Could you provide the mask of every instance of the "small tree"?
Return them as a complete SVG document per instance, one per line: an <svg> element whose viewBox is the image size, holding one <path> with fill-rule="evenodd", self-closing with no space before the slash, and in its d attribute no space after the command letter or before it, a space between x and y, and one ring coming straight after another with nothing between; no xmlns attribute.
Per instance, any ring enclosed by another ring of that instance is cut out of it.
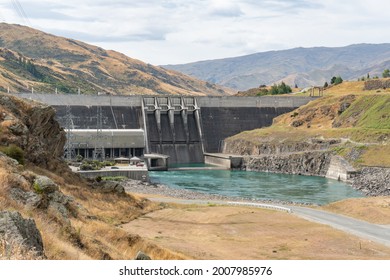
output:
<svg viewBox="0 0 390 280"><path fill-rule="evenodd" d="M334 75L331 79L330 83L333 84L335 83L336 78Z"/></svg>
<svg viewBox="0 0 390 280"><path fill-rule="evenodd" d="M339 76L335 78L337 79L334 80L334 85L337 85L342 83L343 81L343 79Z"/></svg>
<svg viewBox="0 0 390 280"><path fill-rule="evenodd" d="M382 74L383 78L387 78L390 77L390 70L389 69L385 69Z"/></svg>
<svg viewBox="0 0 390 280"><path fill-rule="evenodd" d="M325 82L323 87L326 88L329 86L328 82Z"/></svg>
<svg viewBox="0 0 390 280"><path fill-rule="evenodd" d="M270 93L272 95L277 95L278 93L278 86L275 84L271 86Z"/></svg>

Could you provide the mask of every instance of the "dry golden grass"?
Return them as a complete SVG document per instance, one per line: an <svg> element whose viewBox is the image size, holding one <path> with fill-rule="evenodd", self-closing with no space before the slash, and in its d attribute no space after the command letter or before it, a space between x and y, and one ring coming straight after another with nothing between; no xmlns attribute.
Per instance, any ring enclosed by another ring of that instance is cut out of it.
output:
<svg viewBox="0 0 390 280"><path fill-rule="evenodd" d="M390 248L352 236L324 225L309 222L289 214L268 210L239 207L217 206L187 206L168 208L148 214L123 226L131 234L140 234L152 242L161 246L184 254L196 259L311 259L390 259Z"/></svg>
<svg viewBox="0 0 390 280"><path fill-rule="evenodd" d="M324 91L324 96L331 95L338 95L336 96L351 94L367 95L376 94L386 94L390 93L390 89L372 90L364 90L364 81L344 81L344 82L338 85L330 87Z"/></svg>
<svg viewBox="0 0 390 280"><path fill-rule="evenodd" d="M34 251L27 250L17 242L5 236L4 238L0 238L0 260L38 260L42 259L42 257L38 257Z"/></svg>
<svg viewBox="0 0 390 280"><path fill-rule="evenodd" d="M386 166L390 167L390 156L384 156L386 155L390 155L390 144L386 144L388 145L368 146L367 148L362 156L363 163L367 166Z"/></svg>
<svg viewBox="0 0 390 280"><path fill-rule="evenodd" d="M374 223L386 225L390 225L390 197L367 197L361 198L349 199L329 204L328 205L320 207L325 210L353 217L359 219Z"/></svg>
<svg viewBox="0 0 390 280"><path fill-rule="evenodd" d="M21 212L24 217L29 217L34 219L42 236L46 255L48 259L63 260L112 259L133 259L140 250L146 253L154 259L186 259L184 255L170 251L150 243L138 236L130 234L121 229L120 225L128 222L154 210L161 209L161 206L139 197L134 197L128 194L102 193L89 187L88 183L77 176L62 177L47 170L37 167L32 167L33 171L29 171L30 166L18 170L8 165L3 158L0 162L0 210L15 210ZM59 185L61 192L74 198L73 202L67 207L71 212L68 221L56 212L50 209L27 209L21 204L8 197L10 187L17 187L27 191L33 191L32 184L35 174L46 175ZM22 259L17 251L8 251L9 258Z"/></svg>

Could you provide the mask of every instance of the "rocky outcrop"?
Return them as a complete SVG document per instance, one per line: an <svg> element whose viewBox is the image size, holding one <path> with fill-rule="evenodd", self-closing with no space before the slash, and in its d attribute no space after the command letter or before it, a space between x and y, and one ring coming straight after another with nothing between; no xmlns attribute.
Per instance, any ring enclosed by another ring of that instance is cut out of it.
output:
<svg viewBox="0 0 390 280"><path fill-rule="evenodd" d="M29 103L28 102L9 95L0 94L0 126L2 133L0 139L0 145L7 146L13 144L21 148L24 152L24 156L28 161L45 168L55 170L62 163L59 159L63 154L63 148L66 141L65 133L56 120L54 119L55 113L54 109L45 105L33 102Z"/></svg>
<svg viewBox="0 0 390 280"><path fill-rule="evenodd" d="M374 90L390 88L390 79L375 79L373 80L369 80L364 83L364 90Z"/></svg>
<svg viewBox="0 0 390 280"><path fill-rule="evenodd" d="M243 158L243 162L242 169L249 171L257 171L278 173L293 174L316 176L325 176L328 169L331 158L331 152L326 152L317 151L313 152L307 152L283 154L256 156L248 156Z"/></svg>
<svg viewBox="0 0 390 280"><path fill-rule="evenodd" d="M55 119L55 111L52 107L42 106L37 106L28 110L28 118L26 121L26 125L29 130L28 144L25 148L26 154L26 158L37 165L50 167L54 160L60 158L63 154L63 150L66 140L65 132L63 130Z"/></svg>
<svg viewBox="0 0 390 280"><path fill-rule="evenodd" d="M92 188L100 192L105 193L114 193L123 194L125 193L125 189L123 185L119 182L115 181L102 181L100 182L93 182L91 185Z"/></svg>
<svg viewBox="0 0 390 280"><path fill-rule="evenodd" d="M77 206L72 197L63 194L60 190L58 185L53 182L50 178L43 176L36 176L36 177L32 185L33 190L29 191L24 190L20 188L16 187L11 188L9 192L10 198L19 203L23 205L28 209L37 209L49 211L53 215L58 219L60 219L62 222L69 223L69 217L77 215L75 209Z"/></svg>
<svg viewBox="0 0 390 280"><path fill-rule="evenodd" d="M37 228L34 219L24 219L19 212L0 211L0 238L10 241L11 240L26 249L24 250L34 254L38 257L44 257L44 249L41 235Z"/></svg>
<svg viewBox="0 0 390 280"><path fill-rule="evenodd" d="M390 168L370 167L366 167L361 170L359 175L354 179L352 186L354 188L361 191L367 195L372 196L390 196Z"/></svg>

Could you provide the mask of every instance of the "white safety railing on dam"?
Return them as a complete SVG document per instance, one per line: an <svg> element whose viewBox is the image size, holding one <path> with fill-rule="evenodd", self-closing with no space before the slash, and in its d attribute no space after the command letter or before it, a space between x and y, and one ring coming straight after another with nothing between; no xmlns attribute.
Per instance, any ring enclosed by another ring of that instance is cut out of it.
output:
<svg viewBox="0 0 390 280"><path fill-rule="evenodd" d="M274 210L281 211L289 213L292 213L292 210L289 208L275 205L259 203L241 202L230 202L226 203L229 205L240 206L246 206L262 208Z"/></svg>

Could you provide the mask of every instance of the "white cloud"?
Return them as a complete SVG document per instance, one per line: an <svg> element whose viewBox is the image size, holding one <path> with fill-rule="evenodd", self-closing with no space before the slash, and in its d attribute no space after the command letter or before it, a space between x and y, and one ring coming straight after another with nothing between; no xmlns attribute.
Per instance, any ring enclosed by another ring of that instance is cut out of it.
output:
<svg viewBox="0 0 390 280"><path fill-rule="evenodd" d="M233 17L238 17L242 15L243 15L243 13L240 8L240 7L237 3L238 1L217 0L213 0L210 5L209 12L211 16Z"/></svg>
<svg viewBox="0 0 390 280"><path fill-rule="evenodd" d="M390 1L373 0L369 1L359 0L325 0L321 1L311 0L149 0L142 1L110 0L69 0L65 1L55 0L33 0L25 1L19 0L33 27L53 34L82 40L106 48L115 49L135 58L154 64L182 63L193 61L242 55L255 52L296 47L327 46L339 46L361 42L372 43L388 42L390 36L388 11L390 7ZM26 24L14 10L10 1L0 0L0 19L10 23Z"/></svg>

